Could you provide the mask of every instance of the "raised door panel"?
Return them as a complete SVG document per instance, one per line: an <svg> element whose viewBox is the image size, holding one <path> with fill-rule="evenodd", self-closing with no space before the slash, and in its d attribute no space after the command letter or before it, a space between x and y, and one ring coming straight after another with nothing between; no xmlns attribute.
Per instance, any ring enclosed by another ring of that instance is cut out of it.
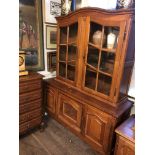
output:
<svg viewBox="0 0 155 155"><path fill-rule="evenodd" d="M84 131L85 137L98 148L103 151L108 151L109 139L112 127L112 122L110 125L110 122L111 116L105 113L104 113L97 109L93 107L89 106L86 107L85 116L85 127Z"/></svg>
<svg viewBox="0 0 155 155"><path fill-rule="evenodd" d="M52 113L53 114L57 113L56 112L56 90L52 88L48 88L47 91L47 97L46 95L47 99L47 107L48 111Z"/></svg>
<svg viewBox="0 0 155 155"><path fill-rule="evenodd" d="M76 101L62 94L59 94L58 101L58 118L70 127L74 129L75 131L80 132L81 132L81 123L82 109L82 105Z"/></svg>

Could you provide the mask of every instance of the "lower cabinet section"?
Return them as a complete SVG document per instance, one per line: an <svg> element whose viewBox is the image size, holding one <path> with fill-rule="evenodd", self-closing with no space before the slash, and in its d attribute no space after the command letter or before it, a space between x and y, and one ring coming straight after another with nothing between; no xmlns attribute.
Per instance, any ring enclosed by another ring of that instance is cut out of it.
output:
<svg viewBox="0 0 155 155"><path fill-rule="evenodd" d="M108 151L109 140L111 132L112 126L112 122L111 124L112 117L109 115L91 106L86 106L85 115L85 124L84 131L85 137L99 149L105 151L105 152Z"/></svg>
<svg viewBox="0 0 155 155"><path fill-rule="evenodd" d="M50 116L51 116L67 127L74 133L86 142L92 146L95 150L104 155L110 155L112 151L112 149L114 149L113 143L114 135L114 130L118 122L120 123L120 119L121 120L123 116L125 120L128 116L127 112L129 111L131 107L128 108L122 112L120 116L114 117L113 115L99 109L94 106L89 104L83 100L82 100L80 95L76 96L76 97L69 94L67 90L64 87L64 91L47 85L46 90L46 103L47 107L46 107Z"/></svg>
<svg viewBox="0 0 155 155"><path fill-rule="evenodd" d="M135 155L135 148L134 143L133 143L129 141L125 138L118 136L117 139L115 151L115 155Z"/></svg>
<svg viewBox="0 0 155 155"><path fill-rule="evenodd" d="M76 131L79 132L81 132L81 125L82 109L82 104L81 104L67 96L63 95L64 94L59 93L58 98L58 119L59 119L64 122L64 123L68 125Z"/></svg>

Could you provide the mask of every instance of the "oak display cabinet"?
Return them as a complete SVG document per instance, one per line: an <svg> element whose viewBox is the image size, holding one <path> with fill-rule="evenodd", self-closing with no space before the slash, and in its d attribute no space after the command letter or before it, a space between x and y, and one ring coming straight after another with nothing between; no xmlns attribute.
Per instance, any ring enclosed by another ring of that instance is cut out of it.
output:
<svg viewBox="0 0 155 155"><path fill-rule="evenodd" d="M71 13L66 16L61 16L56 18L58 23L57 44L57 73L56 78L45 80L46 86L45 96L46 96L47 109L50 115L70 129L77 135L91 145L95 149L102 154L109 154L112 152L114 136L114 129L124 120L128 117L132 106L132 103L128 100L127 96L132 70L134 63L134 9L127 9L110 11L97 8L83 8ZM108 36L111 31L116 37L113 48L108 48ZM93 38L97 31L101 32L101 36L96 45Z"/></svg>

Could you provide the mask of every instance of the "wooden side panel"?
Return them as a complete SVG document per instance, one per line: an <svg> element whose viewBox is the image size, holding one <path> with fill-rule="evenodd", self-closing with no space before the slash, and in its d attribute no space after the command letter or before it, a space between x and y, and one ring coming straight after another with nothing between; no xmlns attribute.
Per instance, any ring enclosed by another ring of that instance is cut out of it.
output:
<svg viewBox="0 0 155 155"><path fill-rule="evenodd" d="M126 57L125 61L124 68L121 81L120 90L120 94L124 94L127 95L128 93L130 83L133 69L135 56L135 21L133 20L131 25L131 29L129 37L127 50ZM120 95L119 97L121 97Z"/></svg>
<svg viewBox="0 0 155 155"><path fill-rule="evenodd" d="M76 132L81 132L81 125L82 109L82 105L76 101L60 93L58 97L58 119L59 119L69 126L69 127L73 128Z"/></svg>
<svg viewBox="0 0 155 155"><path fill-rule="evenodd" d="M52 88L48 88L46 94L47 92L46 96L47 106L48 111L52 113L53 114L55 114L56 110L56 90Z"/></svg>

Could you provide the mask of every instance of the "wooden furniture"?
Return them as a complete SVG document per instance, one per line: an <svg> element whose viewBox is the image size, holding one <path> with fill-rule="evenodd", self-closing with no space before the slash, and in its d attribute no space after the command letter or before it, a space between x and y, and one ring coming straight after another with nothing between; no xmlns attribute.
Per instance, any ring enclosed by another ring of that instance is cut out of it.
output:
<svg viewBox="0 0 155 155"><path fill-rule="evenodd" d="M114 132L115 128L124 120L128 118L132 104L127 98L126 93L127 95L133 65L134 63L134 23L133 19L134 15L134 10L126 10L128 9L111 11L94 8L82 8L66 16L61 17L57 17L58 24L57 47L57 74L56 78L45 80L45 95L46 101L45 101L48 113L58 121L66 126L73 132L91 145L99 152L106 155L110 154L113 149L113 140L115 139ZM116 37L114 49L109 49L107 46L107 37L110 32L115 33ZM101 31L102 33L100 44L96 45L93 41L93 36L96 31Z"/></svg>
<svg viewBox="0 0 155 155"><path fill-rule="evenodd" d="M21 76L19 79L19 131L20 135L25 133L29 130L39 125L41 125L40 124L42 120L42 75L35 73L30 72L29 75L25 76Z"/></svg>
<svg viewBox="0 0 155 155"><path fill-rule="evenodd" d="M135 155L135 117L133 114L131 117L118 127L115 131L117 134L117 139L115 149L115 155Z"/></svg>

